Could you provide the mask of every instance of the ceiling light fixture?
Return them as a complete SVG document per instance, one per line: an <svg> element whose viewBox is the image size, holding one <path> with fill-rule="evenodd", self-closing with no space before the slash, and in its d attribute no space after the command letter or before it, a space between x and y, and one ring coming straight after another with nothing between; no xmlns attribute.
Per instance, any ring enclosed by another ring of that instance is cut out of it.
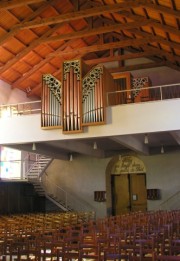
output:
<svg viewBox="0 0 180 261"><path fill-rule="evenodd" d="M32 150L35 151L36 151L36 144L34 142L32 145Z"/></svg>
<svg viewBox="0 0 180 261"><path fill-rule="evenodd" d="M94 150L98 149L97 148L97 144L98 143L94 142L93 147Z"/></svg>
<svg viewBox="0 0 180 261"><path fill-rule="evenodd" d="M74 155L70 154L69 162L70 160L72 163L73 160L73 156Z"/></svg>
<svg viewBox="0 0 180 261"><path fill-rule="evenodd" d="M146 133L144 139L144 144L148 144L149 143L148 136Z"/></svg>
<svg viewBox="0 0 180 261"><path fill-rule="evenodd" d="M161 154L164 154L164 146L162 144L161 149Z"/></svg>

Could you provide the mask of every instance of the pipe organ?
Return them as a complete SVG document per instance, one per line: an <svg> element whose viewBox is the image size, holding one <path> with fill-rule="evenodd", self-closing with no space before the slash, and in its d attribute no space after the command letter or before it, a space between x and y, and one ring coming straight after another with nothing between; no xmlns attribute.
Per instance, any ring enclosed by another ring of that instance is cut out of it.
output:
<svg viewBox="0 0 180 261"><path fill-rule="evenodd" d="M103 66L99 65L92 69L87 74L87 69L85 64L82 64L81 60L72 60L63 62L62 75L62 83L50 74L46 74L43 76L42 95L42 106L41 119L42 117L41 125L43 129L55 128L58 127L63 129L63 133L73 133L82 132L82 127L95 124L101 124L105 123L105 91L113 87L113 79Z"/></svg>
<svg viewBox="0 0 180 261"><path fill-rule="evenodd" d="M94 68L83 78L83 85L82 94L83 100L82 98L83 112L83 125L87 125L95 123L104 123L105 119L104 112L104 104L103 75L103 68L102 66L98 66Z"/></svg>
<svg viewBox="0 0 180 261"><path fill-rule="evenodd" d="M114 82L114 87L117 92L116 92L111 96L113 97L109 97L109 105L112 105L123 104L131 102L133 98L132 96L133 96L131 92L131 87L132 77L131 73L127 72L128 73L118 73L113 76Z"/></svg>
<svg viewBox="0 0 180 261"><path fill-rule="evenodd" d="M146 88L150 86L150 81L148 77L140 77L138 78L133 78L132 83L132 89L136 89L133 91L134 101L135 102L139 102L147 100L149 100L149 90L150 89Z"/></svg>
<svg viewBox="0 0 180 261"><path fill-rule="evenodd" d="M54 128L61 127L62 125L62 115L61 117L62 111L62 96L61 94L62 90L62 86L61 82L56 79L55 77L50 74L45 74L44 76L43 74L42 94L41 116L41 127L45 129L48 128Z"/></svg>
<svg viewBox="0 0 180 261"><path fill-rule="evenodd" d="M81 67L80 60L76 60L72 61L68 61L63 63L63 132L81 132L82 130L82 109L81 107L82 101L81 92L82 94L81 87Z"/></svg>

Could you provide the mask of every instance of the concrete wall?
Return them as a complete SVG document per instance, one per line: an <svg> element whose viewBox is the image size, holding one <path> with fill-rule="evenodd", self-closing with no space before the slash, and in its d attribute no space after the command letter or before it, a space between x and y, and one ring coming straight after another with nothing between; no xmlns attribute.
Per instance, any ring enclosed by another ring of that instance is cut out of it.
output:
<svg viewBox="0 0 180 261"><path fill-rule="evenodd" d="M89 204L95 209L97 217L105 217L107 214L107 209L106 202L99 203L94 201L94 191L106 191L106 168L111 158L105 159L99 159L87 157L82 157L80 158L74 158L72 162L67 162L58 160L54 160L47 170L47 177L50 182L54 182L60 187L71 193L80 200ZM156 188L161 190L161 200L148 200L148 210L156 210L161 208L161 204L178 191L180 190L180 152L177 153L167 154L151 156L143 156L136 155L143 161L147 171L146 175L147 181L147 188L151 189ZM175 207L180 209L180 197L178 203ZM171 205L173 201L169 201L169 205Z"/></svg>

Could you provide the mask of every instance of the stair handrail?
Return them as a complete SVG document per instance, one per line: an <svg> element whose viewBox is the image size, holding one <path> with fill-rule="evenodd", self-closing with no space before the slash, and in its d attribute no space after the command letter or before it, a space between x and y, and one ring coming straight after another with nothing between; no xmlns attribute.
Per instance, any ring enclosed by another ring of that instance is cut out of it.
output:
<svg viewBox="0 0 180 261"><path fill-rule="evenodd" d="M38 161L43 157L47 157L45 156L40 154L36 154L35 159L35 160L31 165L29 169L25 172L25 178L28 178L28 173L30 173L30 172L34 167L37 163L39 167L40 166L40 162ZM41 168L38 168L38 176L40 179L40 175L43 170L40 171L39 169ZM48 163L46 167L45 168L50 164ZM48 156L47 158L49 158Z"/></svg>
<svg viewBox="0 0 180 261"><path fill-rule="evenodd" d="M42 181L42 184L48 196L52 195L57 197L57 200L61 201L61 204L64 205L67 210L80 211L90 211L95 213L95 209L92 205L87 202L84 202L76 197L77 196L73 195L66 191L58 185L56 184L48 178L44 176L45 177ZM50 191L51 186L53 186L53 193L49 193L52 192L47 190L49 189ZM57 192L58 190L58 194ZM77 207L74 207L75 206Z"/></svg>
<svg viewBox="0 0 180 261"><path fill-rule="evenodd" d="M159 206L162 211L163 205L165 205L171 200L175 198L179 195L180 197L180 191L177 191L177 192L170 196L170 197L160 204L160 206ZM180 201L179 200L179 202L180 202Z"/></svg>

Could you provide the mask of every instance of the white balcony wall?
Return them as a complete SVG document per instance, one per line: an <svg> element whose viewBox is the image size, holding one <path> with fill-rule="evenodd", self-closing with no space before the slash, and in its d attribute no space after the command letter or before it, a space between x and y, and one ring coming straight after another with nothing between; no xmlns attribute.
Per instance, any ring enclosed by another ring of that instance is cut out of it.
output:
<svg viewBox="0 0 180 261"><path fill-rule="evenodd" d="M40 114L20 115L7 118L0 118L0 143L1 145L39 141L70 139L93 137L108 136L131 134L162 131L180 130L180 120L179 116L180 106L180 99L176 99L172 100L156 101L151 102L134 104L121 105L107 108L106 123L105 125L85 127L83 133L64 135L61 129L47 130L41 130L41 118Z"/></svg>

